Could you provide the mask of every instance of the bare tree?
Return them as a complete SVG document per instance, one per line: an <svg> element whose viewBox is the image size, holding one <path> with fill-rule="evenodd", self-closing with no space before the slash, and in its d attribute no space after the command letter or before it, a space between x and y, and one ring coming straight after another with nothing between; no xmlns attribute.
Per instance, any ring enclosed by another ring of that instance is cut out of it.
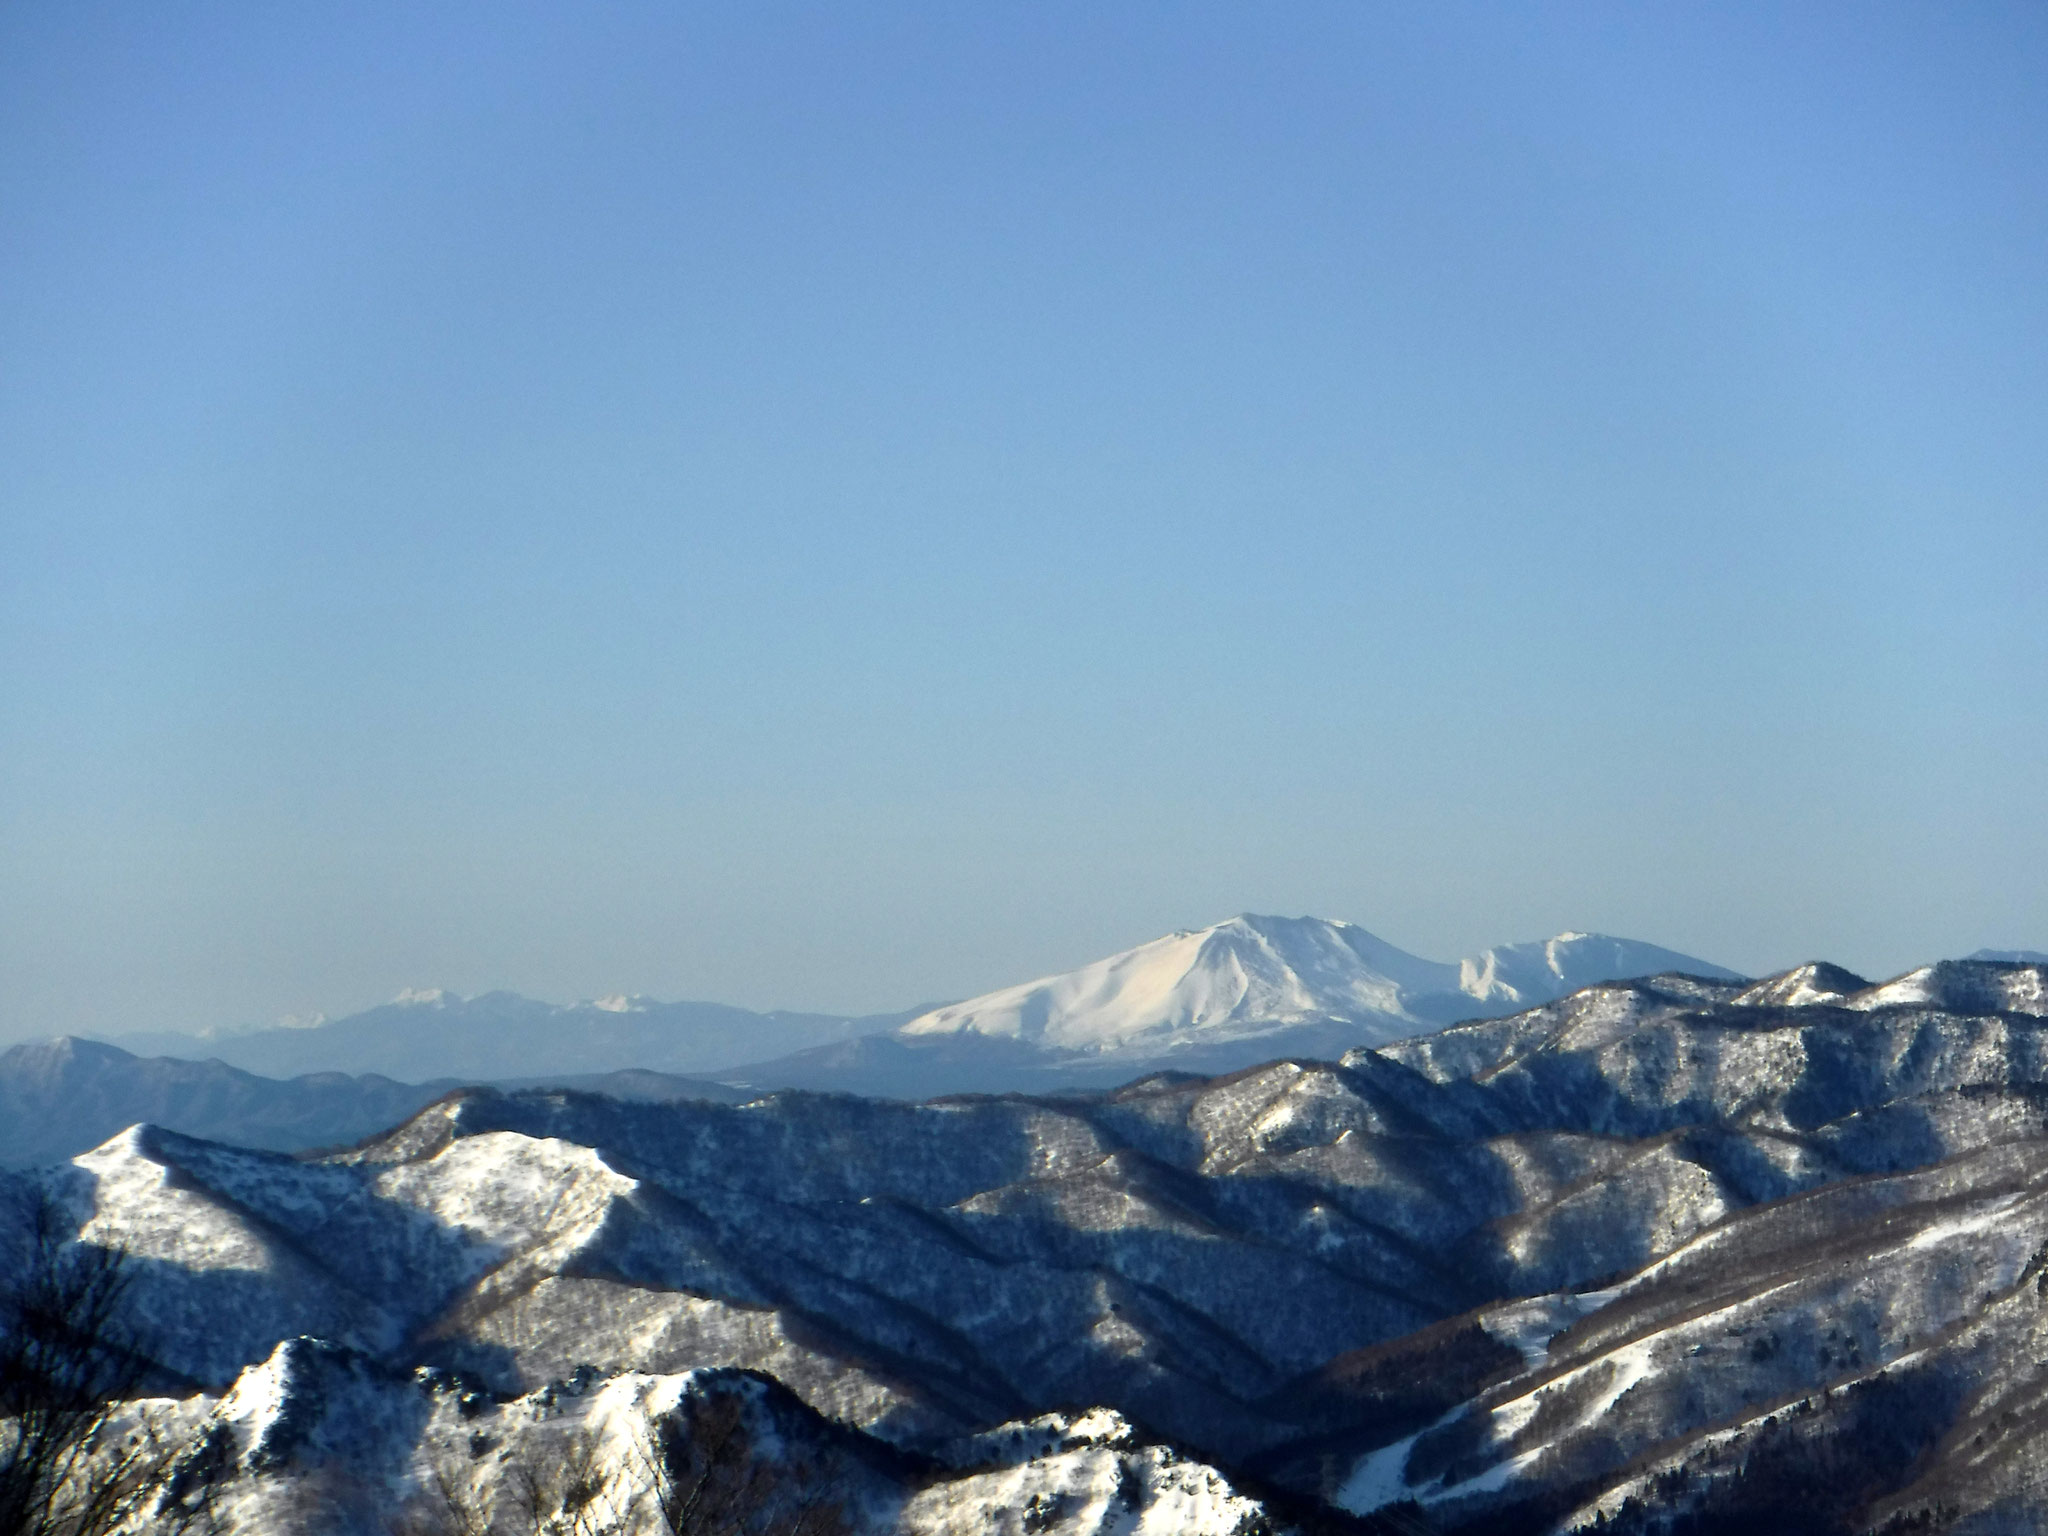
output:
<svg viewBox="0 0 2048 1536"><path fill-rule="evenodd" d="M516 1453L495 1464L495 1477L488 1478L450 1458L434 1464L391 1528L395 1536L622 1536L632 1528L640 1499L637 1490L622 1487L617 1468L607 1463L598 1440L584 1432L551 1435L540 1431L523 1439Z"/></svg>
<svg viewBox="0 0 2048 1536"><path fill-rule="evenodd" d="M17 1276L0 1279L0 1536L101 1536L141 1507L153 1491L171 1457L154 1424L142 1420L117 1433L119 1418L152 1366L126 1316L131 1277L125 1249L72 1243L54 1202L40 1191L25 1202L27 1253Z"/></svg>
<svg viewBox="0 0 2048 1536"><path fill-rule="evenodd" d="M503 1536L492 1517L490 1495L467 1469L445 1460L432 1466L419 1493L409 1500L392 1529L395 1536Z"/></svg>
<svg viewBox="0 0 2048 1536"><path fill-rule="evenodd" d="M620 1463L601 1437L586 1429L564 1433L530 1432L487 1469L446 1459L431 1467L391 1529L395 1536L623 1536L636 1531L657 1531L669 1536L845 1536L850 1527L838 1492L844 1480L830 1450L785 1440L777 1455L762 1454L748 1405L738 1393L688 1395L673 1412L650 1421L637 1445L637 1465Z"/></svg>
<svg viewBox="0 0 2048 1536"><path fill-rule="evenodd" d="M653 1423L646 1453L658 1507L671 1536L839 1536L848 1529L842 1503L834 1497L838 1480L818 1458L770 1458L761 1454L743 1402L735 1393L685 1397L677 1410Z"/></svg>
<svg viewBox="0 0 2048 1536"><path fill-rule="evenodd" d="M621 1492L616 1467L607 1465L598 1439L585 1431L548 1438L509 1464L502 1503L510 1505L511 1529L532 1536L619 1536L630 1528L636 1498Z"/></svg>

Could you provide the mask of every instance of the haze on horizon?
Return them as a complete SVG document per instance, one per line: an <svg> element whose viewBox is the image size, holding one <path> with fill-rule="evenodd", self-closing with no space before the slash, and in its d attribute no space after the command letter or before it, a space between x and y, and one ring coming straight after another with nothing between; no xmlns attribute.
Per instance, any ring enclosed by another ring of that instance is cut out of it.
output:
<svg viewBox="0 0 2048 1536"><path fill-rule="evenodd" d="M1757 973L1822 956L1876 977L1981 946L2048 948L2048 505L2048 16L2035 6L892 6L137 6L24 1L0 13L0 1037L192 1027L365 1007L412 985L568 999L624 992L853 1014L976 994L1246 910L1341 917L1436 960L1575 927L1628 935Z"/></svg>

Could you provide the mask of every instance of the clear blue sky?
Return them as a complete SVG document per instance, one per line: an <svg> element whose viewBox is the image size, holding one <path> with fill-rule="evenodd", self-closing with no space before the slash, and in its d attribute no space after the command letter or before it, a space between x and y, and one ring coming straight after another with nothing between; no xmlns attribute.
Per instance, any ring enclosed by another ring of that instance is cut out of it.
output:
<svg viewBox="0 0 2048 1536"><path fill-rule="evenodd" d="M568 998L621 990L829 1010L885 1009L1015 981L1242 909L1343 916L1435 958L1576 926L1625 933L1754 970L1824 955L1877 973L1982 945L2048 947L2048 19L2040 5L368 4L285 6L15 0L0 9L0 1034L183 1026L361 1006L413 984Z"/></svg>

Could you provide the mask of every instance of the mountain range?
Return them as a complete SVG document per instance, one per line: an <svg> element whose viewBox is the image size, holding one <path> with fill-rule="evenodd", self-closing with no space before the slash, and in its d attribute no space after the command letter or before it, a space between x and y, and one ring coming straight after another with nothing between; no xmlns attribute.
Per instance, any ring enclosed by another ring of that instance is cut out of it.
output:
<svg viewBox="0 0 2048 1536"><path fill-rule="evenodd" d="M2033 1531L2048 1519L2048 967L1948 961L1878 984L1820 963L1750 983L1680 975L1595 985L1534 1007L1316 1061L1279 1060L1216 1077L1160 1074L1107 1093L910 1103L785 1091L744 1104L636 1103L571 1091L460 1091L354 1150L298 1160L137 1127L63 1166L8 1178L55 1201L82 1240L125 1243L176 1411L212 1437L217 1478L253 1512L348 1468L364 1505L336 1529L373 1531L464 1422L489 1446L526 1423L715 1390L786 1391L810 1418L785 1443L843 1431L908 1458L859 1517L875 1530L1250 1530L1320 1508L1402 1531ZM1178 1467L1203 1491L1183 1497L1160 1481Z"/></svg>
<svg viewBox="0 0 2048 1536"><path fill-rule="evenodd" d="M161 1032L112 1036L110 1042L136 1055L209 1060L278 1079L317 1073L373 1074L405 1082L484 1082L632 1070L715 1078L755 1088L801 1086L898 1096L1113 1083L1160 1067L1212 1072L1287 1053L1330 1055L1464 1019L1513 1011L1599 981L1675 970L1725 979L1734 972L1654 945L1584 933L1501 947L1449 964L1421 960L1344 921L1243 915L1199 930L1176 933L1069 972L952 1005L864 1017L752 1011L703 1001L666 1003L629 995L559 1006L499 991L466 998L441 990L408 991L390 1003L315 1025L196 1035Z"/></svg>
<svg viewBox="0 0 2048 1536"><path fill-rule="evenodd" d="M380 1131L462 1084L575 1087L626 1098L740 1100L790 1086L913 1099L960 1091L1049 1091L1108 1087L1157 1070L1217 1072L1284 1055L1335 1057L1345 1050L1553 998L1590 983L1675 969L1725 979L1732 972L1652 945L1581 934L1494 949L1454 965L1419 960L1347 922L1243 916L1197 931L1177 933L1078 969L955 1005L859 1019L617 997L560 1007L500 992L469 998L419 991L363 1013L314 1025L208 1035L128 1035L121 1044L65 1038L17 1046L0 1054L0 1167L68 1158L138 1120L203 1138L283 1152L340 1144ZM759 1056L794 1044L807 1047L764 1062Z"/></svg>
<svg viewBox="0 0 2048 1536"><path fill-rule="evenodd" d="M1215 1074L1286 1055L1325 1058L1440 1027L1453 1020L1501 1015L1601 982L1669 971L1733 980L1735 972L1658 946L1595 934L1566 933L1549 940L1502 946L1451 964L1422 960L1345 921L1245 914L1198 930L1178 932L1065 973L925 1012L900 1026L718 1074L723 1080L757 1089L796 1087L914 1098L947 1093L1109 1087L1158 1070Z"/></svg>
<svg viewBox="0 0 2048 1536"><path fill-rule="evenodd" d="M202 1034L155 1032L114 1034L109 1041L134 1054L214 1061L275 1078L324 1072L372 1073L407 1081L450 1079L474 1082L635 1069L698 1076L757 1060L844 1041L900 1025L924 1010L864 1018L784 1012L760 1012L708 1002L666 1002L624 995L564 1005L545 1003L500 990L467 998L441 989L407 990L391 1002L349 1016L302 1025Z"/></svg>
<svg viewBox="0 0 2048 1536"><path fill-rule="evenodd" d="M103 1042L61 1036L0 1051L0 1167L22 1167L64 1160L136 1122L264 1150L293 1151L352 1143L402 1120L464 1083L457 1078L405 1084L375 1074L315 1073L281 1080L262 1077L219 1062L139 1057ZM542 1075L504 1082L505 1087L555 1086L651 1102L692 1096L730 1103L752 1095L716 1082L638 1070Z"/></svg>

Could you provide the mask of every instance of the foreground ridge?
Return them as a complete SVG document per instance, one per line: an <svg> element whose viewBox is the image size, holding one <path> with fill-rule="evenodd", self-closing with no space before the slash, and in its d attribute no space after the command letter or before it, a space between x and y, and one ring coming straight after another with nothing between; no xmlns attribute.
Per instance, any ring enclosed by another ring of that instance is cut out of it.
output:
<svg viewBox="0 0 2048 1536"><path fill-rule="evenodd" d="M290 1338L220 1393L134 1403L122 1428L143 1424L185 1446L148 1511L160 1525L271 1532L306 1527L423 1531L534 1528L649 1533L723 1530L964 1536L1009 1525L1052 1536L1117 1528L1162 1536L1229 1536L1290 1530L1214 1469L1140 1436L1115 1413L1050 1414L949 1441L931 1454L912 1454L820 1416L767 1375L727 1368L668 1374L582 1372L516 1398L495 1397L444 1371L397 1372L366 1356L318 1339Z"/></svg>

